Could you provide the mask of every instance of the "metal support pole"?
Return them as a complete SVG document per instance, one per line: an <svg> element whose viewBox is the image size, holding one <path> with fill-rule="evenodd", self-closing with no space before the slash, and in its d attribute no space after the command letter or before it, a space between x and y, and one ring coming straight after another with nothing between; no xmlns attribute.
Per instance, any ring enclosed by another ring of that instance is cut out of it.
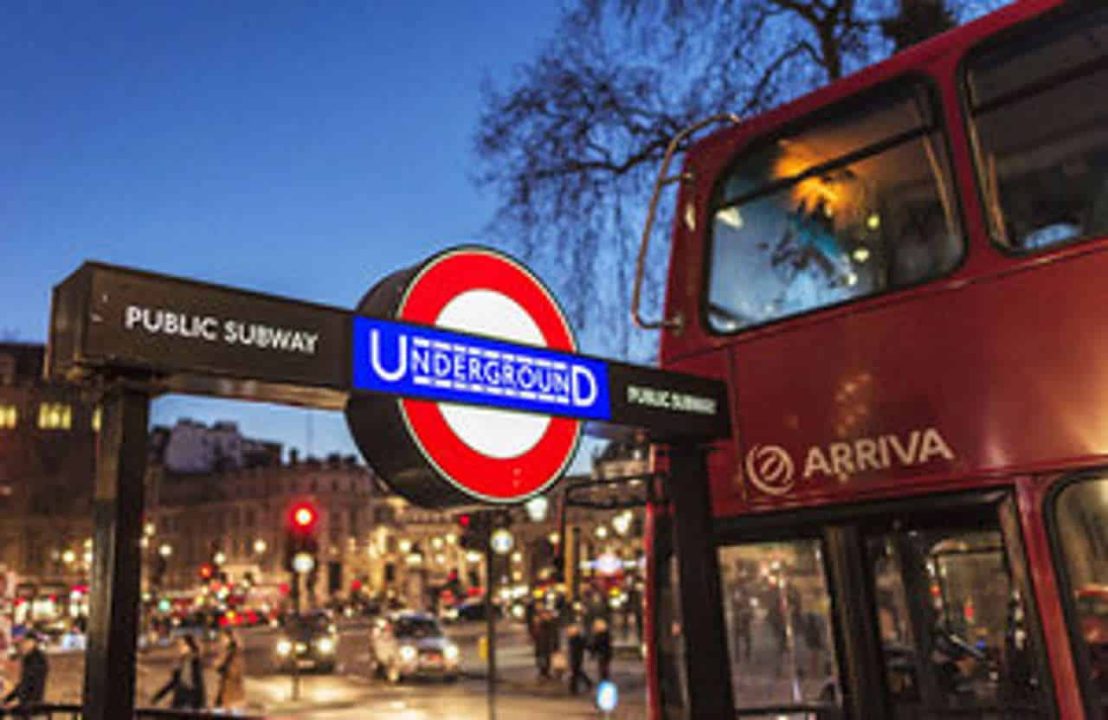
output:
<svg viewBox="0 0 1108 720"><path fill-rule="evenodd" d="M136 647L140 602L142 516L148 433L149 394L145 391L120 382L111 386L102 397L103 418L97 448L94 502L94 561L92 570L88 646L85 666L83 716L85 720L117 720L133 717L135 701L135 677Z"/></svg>
<svg viewBox="0 0 1108 720"><path fill-rule="evenodd" d="M293 632L287 633L292 644L291 653L292 660L291 689L291 699L297 702L300 698L301 688L300 665L297 646L299 634L298 627L300 623L301 611L301 572L294 570L292 574L293 620Z"/></svg>
<svg viewBox="0 0 1108 720"><path fill-rule="evenodd" d="M491 514L485 520L485 554L486 576L485 610L486 614L487 650L487 700L489 720L495 720L496 716L495 706L496 684L496 615L494 601L495 575L494 568L495 554L491 544L492 520Z"/></svg>
<svg viewBox="0 0 1108 720"><path fill-rule="evenodd" d="M713 537L706 457L707 447L690 444L673 445L669 452L670 495L675 509L675 530L679 567L681 616L698 620L683 624L687 676L689 691L689 717L695 719L734 717L734 706L722 603L718 557Z"/></svg>

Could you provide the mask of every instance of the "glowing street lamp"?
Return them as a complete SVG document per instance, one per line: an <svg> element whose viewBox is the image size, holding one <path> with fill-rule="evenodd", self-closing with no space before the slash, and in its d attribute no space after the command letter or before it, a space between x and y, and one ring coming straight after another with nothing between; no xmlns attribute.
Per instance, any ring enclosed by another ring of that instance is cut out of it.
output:
<svg viewBox="0 0 1108 720"><path fill-rule="evenodd" d="M172 555L173 551L172 546L167 543L162 543L158 550L160 556L164 558L168 558Z"/></svg>
<svg viewBox="0 0 1108 720"><path fill-rule="evenodd" d="M490 545L494 552L500 555L506 555L511 552L514 545L514 538L511 532L504 528L494 530L490 537Z"/></svg>
<svg viewBox="0 0 1108 720"><path fill-rule="evenodd" d="M254 553L260 555L265 553L268 548L267 542L263 539L259 538L254 541L253 546Z"/></svg>
<svg viewBox="0 0 1108 720"><path fill-rule="evenodd" d="M532 522L540 522L546 519L549 507L549 501L547 497L543 495L538 495L527 501L524 505L525 510L528 517Z"/></svg>

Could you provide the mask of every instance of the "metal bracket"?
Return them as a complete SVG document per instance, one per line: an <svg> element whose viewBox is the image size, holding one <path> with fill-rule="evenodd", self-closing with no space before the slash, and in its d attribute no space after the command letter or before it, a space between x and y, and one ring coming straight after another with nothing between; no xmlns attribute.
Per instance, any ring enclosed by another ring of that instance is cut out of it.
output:
<svg viewBox="0 0 1108 720"><path fill-rule="evenodd" d="M631 308L632 318L637 327L642 329L681 328L684 320L679 316L655 321L643 318L641 311L641 294L650 235L653 229L662 188L671 183L688 179L686 174L668 175L672 160L682 142L690 136L706 127L723 122L737 124L741 122L739 117L732 113L722 113L701 120L688 126L673 136L664 154L658 176L653 188L636 262Z"/></svg>

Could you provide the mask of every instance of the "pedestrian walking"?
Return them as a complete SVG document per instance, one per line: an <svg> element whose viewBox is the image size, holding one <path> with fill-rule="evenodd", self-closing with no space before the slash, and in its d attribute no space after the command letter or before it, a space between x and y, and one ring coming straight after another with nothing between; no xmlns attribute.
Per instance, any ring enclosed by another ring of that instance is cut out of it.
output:
<svg viewBox="0 0 1108 720"><path fill-rule="evenodd" d="M560 643L558 623L553 613L547 610L542 610L538 616L538 632L537 643L539 647L539 673L544 678L549 678L553 656L559 649Z"/></svg>
<svg viewBox="0 0 1108 720"><path fill-rule="evenodd" d="M586 689L591 689L594 683L584 670L585 655L588 645L588 639L579 624L573 623L567 627L567 643L568 647L570 676L569 681L569 690L572 695L578 694L580 684L583 683Z"/></svg>
<svg viewBox="0 0 1108 720"><path fill-rule="evenodd" d="M218 685L214 707L223 710L233 712L243 709L245 705L244 662L240 643L231 628L224 628L220 635L220 653L216 660L215 668L218 676Z"/></svg>
<svg viewBox="0 0 1108 720"><path fill-rule="evenodd" d="M593 623L592 630L591 649L597 663L598 676L601 681L610 679L610 667L613 653L611 636L608 624L604 619L598 618Z"/></svg>
<svg viewBox="0 0 1108 720"><path fill-rule="evenodd" d="M172 694L170 707L174 709L203 709L205 705L205 691L198 644L193 636L186 634L177 638L178 658L168 682L152 697L152 704L157 704L165 695Z"/></svg>
<svg viewBox="0 0 1108 720"><path fill-rule="evenodd" d="M3 699L2 705L17 712L43 702L48 674L48 663L45 655L40 648L38 637L32 632L27 632L19 639L20 663L20 677L16 685Z"/></svg>

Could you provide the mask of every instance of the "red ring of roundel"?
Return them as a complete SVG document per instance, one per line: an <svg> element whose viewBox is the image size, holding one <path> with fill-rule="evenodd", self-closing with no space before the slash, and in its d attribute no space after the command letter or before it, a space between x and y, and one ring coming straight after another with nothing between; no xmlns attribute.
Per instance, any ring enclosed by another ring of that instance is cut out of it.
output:
<svg viewBox="0 0 1108 720"><path fill-rule="evenodd" d="M490 458L475 451L462 441L448 425L436 402L411 399L398 399L401 409L424 455L459 488L482 499L498 502L510 502L538 492L560 475L576 446L579 430L579 420L552 417L545 434L531 450L517 457L505 459ZM467 249L439 256L424 267L410 285L396 315L401 321L432 325L445 305L456 296L470 290L485 289L501 293L514 300L529 313L541 332L548 348L575 353L576 346L570 329L559 309L544 287L528 271L502 255L482 250Z"/></svg>

